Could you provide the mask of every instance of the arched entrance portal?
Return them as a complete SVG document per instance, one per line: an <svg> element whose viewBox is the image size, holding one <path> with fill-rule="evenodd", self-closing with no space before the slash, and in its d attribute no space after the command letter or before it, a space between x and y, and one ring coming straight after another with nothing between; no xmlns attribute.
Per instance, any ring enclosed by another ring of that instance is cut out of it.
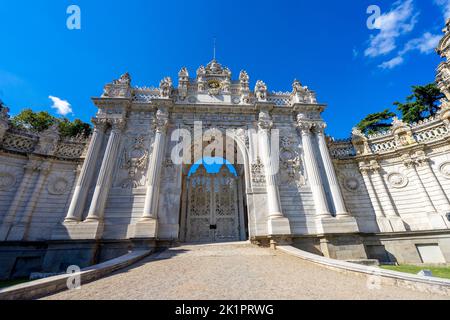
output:
<svg viewBox="0 0 450 320"><path fill-rule="evenodd" d="M242 241L248 239L248 221L245 202L245 198L243 194L243 180L239 170L222 158L212 158L207 160L203 159L192 166L184 180L185 182L185 192L182 219L181 239L187 242L215 242Z"/></svg>

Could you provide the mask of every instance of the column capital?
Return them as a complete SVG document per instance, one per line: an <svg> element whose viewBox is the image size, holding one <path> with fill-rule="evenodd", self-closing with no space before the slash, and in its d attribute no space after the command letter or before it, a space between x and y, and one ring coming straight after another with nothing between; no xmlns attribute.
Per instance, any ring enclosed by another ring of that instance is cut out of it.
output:
<svg viewBox="0 0 450 320"><path fill-rule="evenodd" d="M44 174L49 174L51 170L52 164L51 162L44 162L39 166L38 170Z"/></svg>
<svg viewBox="0 0 450 320"><path fill-rule="evenodd" d="M410 155L403 155L401 158L402 161L405 167L409 169L410 168L415 168L416 163L415 163L414 159L412 159Z"/></svg>
<svg viewBox="0 0 450 320"><path fill-rule="evenodd" d="M417 166L422 167L422 166L426 166L430 164L430 159L423 150L419 150L421 151L416 152L415 156L415 160L417 164Z"/></svg>
<svg viewBox="0 0 450 320"><path fill-rule="evenodd" d="M312 122L303 120L298 120L297 123L297 128L302 135L306 135L308 136L312 134L312 130L314 126Z"/></svg>
<svg viewBox="0 0 450 320"><path fill-rule="evenodd" d="M30 172L34 171L38 171L42 162L38 160L30 159L24 166L24 170Z"/></svg>
<svg viewBox="0 0 450 320"><path fill-rule="evenodd" d="M99 131L104 132L107 126L108 122L108 120L103 118L102 119L96 118L95 117L91 119L91 121L94 125L94 130L95 130Z"/></svg>
<svg viewBox="0 0 450 320"><path fill-rule="evenodd" d="M362 162L359 163L359 171L364 175L368 175L372 173L380 172L381 168L381 167L377 161L376 160L372 160L368 163Z"/></svg>
<svg viewBox="0 0 450 320"><path fill-rule="evenodd" d="M111 126L113 132L119 133L123 131L125 127L126 123L127 122L123 119L109 119L108 122Z"/></svg>
<svg viewBox="0 0 450 320"><path fill-rule="evenodd" d="M407 168L420 167L425 166L430 164L430 158L423 151L419 151L412 155L410 154L404 154L401 158L403 163Z"/></svg>
<svg viewBox="0 0 450 320"><path fill-rule="evenodd" d="M325 132L326 127L327 129L327 124L324 122L318 122L314 123L312 128L313 132L317 134L319 136L324 136Z"/></svg>

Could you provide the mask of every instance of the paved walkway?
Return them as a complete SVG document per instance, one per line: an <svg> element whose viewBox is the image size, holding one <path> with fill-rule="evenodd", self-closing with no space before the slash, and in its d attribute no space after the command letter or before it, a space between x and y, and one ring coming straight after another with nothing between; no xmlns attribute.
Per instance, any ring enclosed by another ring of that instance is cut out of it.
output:
<svg viewBox="0 0 450 320"><path fill-rule="evenodd" d="M222 300L235 299L346 299L435 299L450 298L417 292L402 288L386 286L373 290L368 289L366 278L333 271L269 249L255 247L246 243L206 245L187 245L167 250L146 259L128 268L92 283L84 285L81 290L63 292L46 299L145 299L218 299Z"/></svg>

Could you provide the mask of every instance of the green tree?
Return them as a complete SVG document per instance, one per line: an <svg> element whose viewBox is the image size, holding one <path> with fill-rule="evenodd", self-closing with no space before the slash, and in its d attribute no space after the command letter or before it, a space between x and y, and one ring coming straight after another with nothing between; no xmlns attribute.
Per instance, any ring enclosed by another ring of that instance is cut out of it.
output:
<svg viewBox="0 0 450 320"><path fill-rule="evenodd" d="M391 126L390 121L396 114L387 109L382 112L374 113L367 116L360 122L357 124L357 128L361 130L364 134L372 134L388 130Z"/></svg>
<svg viewBox="0 0 450 320"><path fill-rule="evenodd" d="M14 127L21 129L28 129L37 132L41 132L46 130L56 123L58 125L61 136L66 137L73 137L81 135L86 137L90 135L92 131L92 129L90 125L78 119L71 121L66 118L57 118L51 115L47 112L34 112L30 109L25 109L18 115L12 118L11 122Z"/></svg>
<svg viewBox="0 0 450 320"><path fill-rule="evenodd" d="M81 121L81 120L77 119L72 122L67 119L68 118L64 118L60 120L59 125L59 129L62 136L69 137L79 136L81 135L86 137L90 135L92 131L92 129L90 125Z"/></svg>
<svg viewBox="0 0 450 320"><path fill-rule="evenodd" d="M435 83L431 83L424 86L412 86L413 94L407 97L406 103L395 102L394 104L397 108L402 114L402 118L404 122L410 123L417 122L424 119L429 117L435 115L439 109L439 102L444 96L438 88Z"/></svg>
<svg viewBox="0 0 450 320"><path fill-rule="evenodd" d="M41 132L49 128L58 120L47 112L34 112L30 109L25 109L18 115L12 118L11 122L14 127L21 129L27 129L38 132Z"/></svg>

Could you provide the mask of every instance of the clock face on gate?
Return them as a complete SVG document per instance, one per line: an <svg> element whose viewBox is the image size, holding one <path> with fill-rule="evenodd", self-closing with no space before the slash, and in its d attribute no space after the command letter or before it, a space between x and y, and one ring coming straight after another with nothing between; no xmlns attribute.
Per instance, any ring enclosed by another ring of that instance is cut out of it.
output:
<svg viewBox="0 0 450 320"><path fill-rule="evenodd" d="M219 81L217 80L210 80L208 83L208 87L211 89L219 89L221 85Z"/></svg>

